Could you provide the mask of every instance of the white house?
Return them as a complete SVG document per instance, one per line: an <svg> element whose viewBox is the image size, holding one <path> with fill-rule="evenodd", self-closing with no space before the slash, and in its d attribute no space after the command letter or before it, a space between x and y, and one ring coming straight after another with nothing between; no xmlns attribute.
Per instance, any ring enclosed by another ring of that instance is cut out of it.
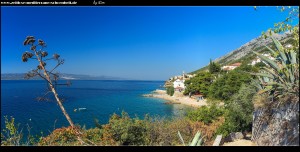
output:
<svg viewBox="0 0 300 152"><path fill-rule="evenodd" d="M184 90L185 88L184 81L186 80L182 80L178 79L173 82L173 86L175 90L180 91Z"/></svg>
<svg viewBox="0 0 300 152"><path fill-rule="evenodd" d="M240 66L242 64L240 63L235 63L233 64L221 67L222 70L229 71L234 69Z"/></svg>
<svg viewBox="0 0 300 152"><path fill-rule="evenodd" d="M262 61L261 60L260 58L254 58L256 59L252 60L252 62L247 65L252 65L253 66L258 63Z"/></svg>

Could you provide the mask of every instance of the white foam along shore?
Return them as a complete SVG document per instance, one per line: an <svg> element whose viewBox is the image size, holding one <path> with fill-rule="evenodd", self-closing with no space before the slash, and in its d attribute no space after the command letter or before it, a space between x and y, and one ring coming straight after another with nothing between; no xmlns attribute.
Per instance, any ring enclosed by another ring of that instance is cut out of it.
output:
<svg viewBox="0 0 300 152"><path fill-rule="evenodd" d="M166 90L158 90L158 89L149 94L143 95L146 97L151 97L164 99L170 101L174 103L178 103L194 107L200 107L206 105L207 105L206 100L201 100L197 101L197 99L192 98L188 96L178 96L175 92L173 96L168 95L166 92Z"/></svg>

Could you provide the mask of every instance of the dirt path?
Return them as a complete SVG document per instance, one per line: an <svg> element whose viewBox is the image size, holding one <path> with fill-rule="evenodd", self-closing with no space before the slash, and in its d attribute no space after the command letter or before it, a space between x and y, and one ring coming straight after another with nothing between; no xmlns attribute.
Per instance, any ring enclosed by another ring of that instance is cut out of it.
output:
<svg viewBox="0 0 300 152"><path fill-rule="evenodd" d="M241 140L237 140L233 142L228 142L223 144L222 146L255 146L257 145L250 140L240 139Z"/></svg>

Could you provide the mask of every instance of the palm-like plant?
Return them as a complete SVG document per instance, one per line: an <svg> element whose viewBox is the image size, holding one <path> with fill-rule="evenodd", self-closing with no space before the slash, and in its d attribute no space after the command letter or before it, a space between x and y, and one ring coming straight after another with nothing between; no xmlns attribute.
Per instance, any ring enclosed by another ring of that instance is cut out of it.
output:
<svg viewBox="0 0 300 152"><path fill-rule="evenodd" d="M259 94L268 93L270 98L275 99L282 98L288 96L293 96L295 95L299 97L299 44L291 48L287 48L283 47L281 43L275 38L271 37L275 45L276 51L267 46L266 47L271 53L273 57L275 57L274 61L254 51L253 52L264 61L267 67L263 67L259 73L254 73L254 75L258 76L260 83L259 82L260 88Z"/></svg>
<svg viewBox="0 0 300 152"><path fill-rule="evenodd" d="M189 143L189 146L199 146L203 145L204 141L203 143L203 135L201 138L201 132L197 131L197 132L192 141L192 142ZM178 130L178 135L180 138L180 139L184 146L185 146L185 143L179 131Z"/></svg>

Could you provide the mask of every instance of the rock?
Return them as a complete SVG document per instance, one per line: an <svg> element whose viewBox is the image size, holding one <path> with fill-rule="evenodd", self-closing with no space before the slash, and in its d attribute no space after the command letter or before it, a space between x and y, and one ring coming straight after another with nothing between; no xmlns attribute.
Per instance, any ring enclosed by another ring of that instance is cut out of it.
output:
<svg viewBox="0 0 300 152"><path fill-rule="evenodd" d="M239 139L244 139L244 134L243 136L242 132L232 132L232 134L231 132L227 138L226 137L226 142L232 142Z"/></svg>
<svg viewBox="0 0 300 152"><path fill-rule="evenodd" d="M243 136L242 132L236 132L235 134L235 138L238 139L243 139L244 138L244 134Z"/></svg>

